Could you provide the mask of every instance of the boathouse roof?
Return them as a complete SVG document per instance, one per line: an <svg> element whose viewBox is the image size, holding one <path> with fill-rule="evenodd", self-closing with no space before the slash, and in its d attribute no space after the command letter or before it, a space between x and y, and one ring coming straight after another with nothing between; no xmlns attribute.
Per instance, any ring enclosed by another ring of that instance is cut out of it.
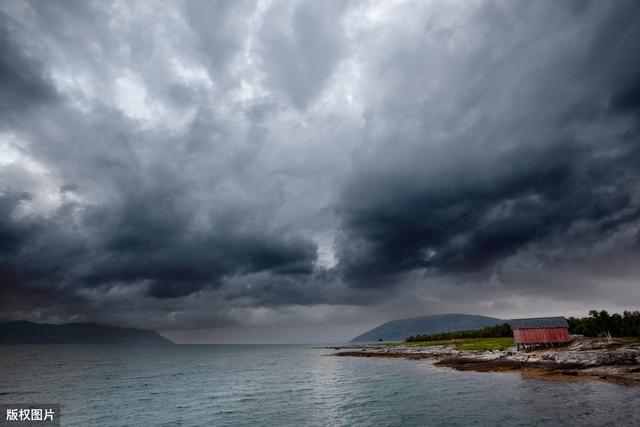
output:
<svg viewBox="0 0 640 427"><path fill-rule="evenodd" d="M539 318L535 318L513 319L506 321L512 329L523 329L546 328L568 328L568 323L564 317L543 317Z"/></svg>

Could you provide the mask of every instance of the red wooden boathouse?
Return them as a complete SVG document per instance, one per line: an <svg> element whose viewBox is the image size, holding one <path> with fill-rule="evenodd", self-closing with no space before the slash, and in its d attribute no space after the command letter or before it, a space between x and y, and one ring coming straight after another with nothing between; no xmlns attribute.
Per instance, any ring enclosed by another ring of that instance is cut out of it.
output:
<svg viewBox="0 0 640 427"><path fill-rule="evenodd" d="M568 323L564 317L544 317L540 318L512 319L507 322L512 329L517 348L524 347L548 346L557 345L571 341L568 330Z"/></svg>

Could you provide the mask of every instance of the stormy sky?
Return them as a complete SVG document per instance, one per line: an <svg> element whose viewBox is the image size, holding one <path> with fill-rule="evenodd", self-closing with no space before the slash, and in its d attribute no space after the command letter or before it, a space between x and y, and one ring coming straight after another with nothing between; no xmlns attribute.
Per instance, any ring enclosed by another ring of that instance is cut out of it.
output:
<svg viewBox="0 0 640 427"><path fill-rule="evenodd" d="M155 329L180 342L312 342L343 341L385 320L417 315L459 312L499 316L584 315L590 308L638 309L640 302L640 6L637 1L293 1L1 1L0 8L0 319L50 322L87 321Z"/></svg>

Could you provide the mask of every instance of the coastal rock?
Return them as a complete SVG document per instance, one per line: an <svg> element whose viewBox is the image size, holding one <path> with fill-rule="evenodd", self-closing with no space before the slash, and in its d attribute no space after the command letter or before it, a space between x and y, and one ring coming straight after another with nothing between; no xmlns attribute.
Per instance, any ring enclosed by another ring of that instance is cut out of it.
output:
<svg viewBox="0 0 640 427"><path fill-rule="evenodd" d="M605 341L598 339L588 339L582 338L565 347L558 348L517 351L513 349L488 351L472 350L457 350L452 346L443 345L433 346L359 346L360 351L345 351L334 354L340 356L403 358L412 360L425 359L435 359L437 366L450 367L458 370L495 371L519 371L525 376L545 379L579 381L590 379L598 379L636 385L640 385L640 341Z"/></svg>

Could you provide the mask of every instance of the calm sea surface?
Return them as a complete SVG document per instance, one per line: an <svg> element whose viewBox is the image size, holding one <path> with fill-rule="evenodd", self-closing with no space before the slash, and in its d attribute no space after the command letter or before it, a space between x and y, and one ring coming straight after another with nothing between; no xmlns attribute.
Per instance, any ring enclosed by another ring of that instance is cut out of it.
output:
<svg viewBox="0 0 640 427"><path fill-rule="evenodd" d="M287 345L259 346L220 345L204 346L159 346L33 345L29 346L0 346L0 403L61 403L63 425L83 426L102 425L377 425L487 425L491 426L538 425L640 425L640 388L596 382L586 383L568 383L523 379L518 374L461 372L435 367L428 361L392 360L327 356L332 350Z"/></svg>

